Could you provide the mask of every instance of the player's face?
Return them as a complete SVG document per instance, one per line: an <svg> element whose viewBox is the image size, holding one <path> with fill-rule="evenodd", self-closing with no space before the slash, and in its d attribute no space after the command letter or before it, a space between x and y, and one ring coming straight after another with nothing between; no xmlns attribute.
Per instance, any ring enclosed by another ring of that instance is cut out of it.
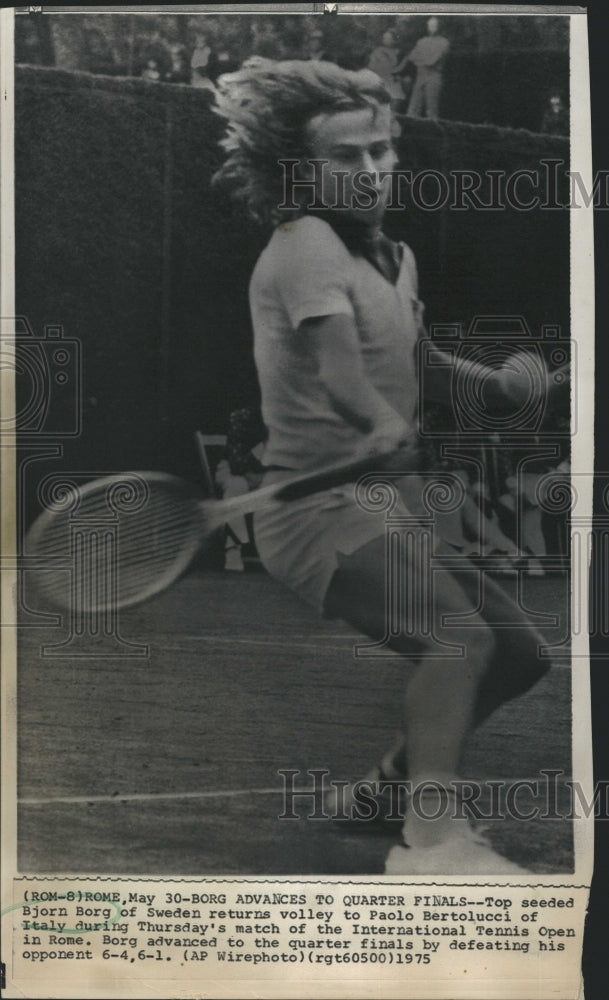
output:
<svg viewBox="0 0 609 1000"><path fill-rule="evenodd" d="M315 116L308 124L309 156L324 161L323 167L316 172L316 188L318 197L325 207L343 212L348 216L373 225L380 225L390 191L391 178L382 179L379 174L393 169L397 159L392 146L391 133L392 120L389 106L376 106L367 108Z"/></svg>

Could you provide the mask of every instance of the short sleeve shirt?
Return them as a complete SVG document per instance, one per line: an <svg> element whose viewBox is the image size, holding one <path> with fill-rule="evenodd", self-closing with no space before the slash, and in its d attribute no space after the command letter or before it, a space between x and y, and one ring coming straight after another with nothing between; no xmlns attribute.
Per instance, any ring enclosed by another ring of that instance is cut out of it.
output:
<svg viewBox="0 0 609 1000"><path fill-rule="evenodd" d="M450 46L448 39L440 35L434 35L432 36L425 36L418 41L410 54L409 59L416 66L422 68L441 68L443 58L447 53Z"/></svg>
<svg viewBox="0 0 609 1000"><path fill-rule="evenodd" d="M269 433L263 464L297 469L350 459L363 435L336 412L317 370L316 356L299 325L308 318L340 314L352 317L357 330L365 374L381 395L409 424L415 426L417 407L416 344L420 328L422 307L418 299L416 269L413 254L405 244L398 279L393 285L364 256L349 250L328 222L312 215L279 226L257 262L250 285L250 303L254 333L254 353L262 396L262 414Z"/></svg>

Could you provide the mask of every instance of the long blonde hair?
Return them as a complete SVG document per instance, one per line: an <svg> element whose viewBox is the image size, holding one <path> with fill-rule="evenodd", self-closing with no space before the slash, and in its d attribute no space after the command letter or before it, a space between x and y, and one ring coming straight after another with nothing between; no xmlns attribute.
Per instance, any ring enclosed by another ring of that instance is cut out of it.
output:
<svg viewBox="0 0 609 1000"><path fill-rule="evenodd" d="M224 164L213 178L213 182L228 187L233 198L243 203L251 216L263 225L275 224L295 212L280 208L284 196L281 160L300 160L308 157L306 127L312 117L320 114L388 105L390 98L379 77L369 70L350 71L324 61L274 61L255 57L246 61L238 72L219 77L215 109L229 124L221 144L228 154Z"/></svg>

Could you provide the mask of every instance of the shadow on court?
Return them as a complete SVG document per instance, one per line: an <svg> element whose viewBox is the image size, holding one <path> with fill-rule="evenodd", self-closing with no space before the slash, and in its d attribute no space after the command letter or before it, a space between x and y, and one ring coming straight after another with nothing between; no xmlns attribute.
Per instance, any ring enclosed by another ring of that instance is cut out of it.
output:
<svg viewBox="0 0 609 1000"><path fill-rule="evenodd" d="M152 602L120 613L119 630L125 641L148 645L148 656L135 656L128 646L112 657L85 656L83 639L61 649L48 650L69 638L65 626L21 628L19 680L19 865L20 871L206 875L219 874L381 874L387 852L399 837L400 822L349 823L306 818L320 808L310 770L328 770L330 781L361 776L376 762L399 728L403 664L398 658L354 657L354 642L366 642L341 623L325 621L264 574L195 572ZM566 780L571 774L570 671L563 657L531 692L497 711L470 741L463 770L469 779L504 781L498 802L504 812L506 791L524 778L546 784L541 771L557 771L557 814L569 813ZM540 873L572 871L572 830L568 819L489 819L487 830L495 847L511 859ZM521 599L529 609L557 614L567 606L565 575L523 580ZM312 794L287 801L300 818L282 821L284 780L279 770L297 771L293 785ZM524 786L515 801L522 816L545 803ZM493 790L486 787L476 807L489 816Z"/></svg>

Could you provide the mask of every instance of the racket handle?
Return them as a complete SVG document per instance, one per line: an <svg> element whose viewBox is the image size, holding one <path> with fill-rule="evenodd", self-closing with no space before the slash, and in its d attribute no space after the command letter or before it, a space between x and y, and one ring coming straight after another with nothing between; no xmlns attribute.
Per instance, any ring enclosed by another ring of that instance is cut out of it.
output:
<svg viewBox="0 0 609 1000"><path fill-rule="evenodd" d="M335 466L302 475L286 482L277 484L275 498L284 501L295 500L319 491L331 488L355 479L369 472L382 472L393 466L397 467L402 453L406 459L406 449L399 449L386 453L368 456L350 463ZM406 471L411 462L407 459L404 463L404 471ZM412 459L411 452L407 458Z"/></svg>
<svg viewBox="0 0 609 1000"><path fill-rule="evenodd" d="M415 470L418 465L418 453L416 448L405 447L384 454L370 455L349 463L340 463L313 472L299 473L277 482L268 484L248 493L220 500L203 500L200 505L201 511L205 518L205 525L201 530L205 533L222 522L231 515L240 515L260 510L270 501L291 501L351 481L368 472L405 471Z"/></svg>

